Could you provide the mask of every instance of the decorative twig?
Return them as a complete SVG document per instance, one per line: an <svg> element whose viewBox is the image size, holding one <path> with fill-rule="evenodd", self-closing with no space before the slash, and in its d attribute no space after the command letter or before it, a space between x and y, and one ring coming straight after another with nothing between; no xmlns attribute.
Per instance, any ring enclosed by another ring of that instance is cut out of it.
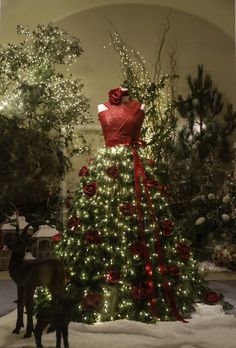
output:
<svg viewBox="0 0 236 348"><path fill-rule="evenodd" d="M157 81L158 83L160 79L161 65L161 57L164 46L165 45L166 37L169 31L170 27L170 17L173 9L171 7L167 14L166 18L166 22L164 30L162 34L160 43L156 56L157 54L157 57L155 61L154 70L153 80L156 84Z"/></svg>

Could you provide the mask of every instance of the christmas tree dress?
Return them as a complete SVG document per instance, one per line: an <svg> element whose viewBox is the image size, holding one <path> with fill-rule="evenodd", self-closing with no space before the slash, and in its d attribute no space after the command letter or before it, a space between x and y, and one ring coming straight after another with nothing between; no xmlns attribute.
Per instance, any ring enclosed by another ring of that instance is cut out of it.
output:
<svg viewBox="0 0 236 348"><path fill-rule="evenodd" d="M173 221L167 200L162 196L161 187L153 173L154 162L145 157L144 143L139 137L144 117L143 107L136 101L129 99L127 91L117 88L109 92L109 102L104 103L99 116L105 140L105 147L98 150L96 155L87 167L83 167L80 171L81 181L75 194L69 213L66 230L57 248L57 253L63 260L71 275L67 288L68 292L77 297L76 320L88 323L125 319L147 322L154 322L158 320L182 320L189 317L195 301L201 299L208 287L199 272L197 265L193 259L189 244L180 234Z"/></svg>

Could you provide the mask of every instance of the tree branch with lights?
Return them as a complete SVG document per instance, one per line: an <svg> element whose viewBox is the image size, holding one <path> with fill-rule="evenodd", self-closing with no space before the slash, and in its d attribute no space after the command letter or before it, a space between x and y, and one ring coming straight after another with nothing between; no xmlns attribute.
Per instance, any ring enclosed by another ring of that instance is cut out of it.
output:
<svg viewBox="0 0 236 348"><path fill-rule="evenodd" d="M203 71L203 66L198 65L197 77L187 76L187 81L189 92L187 98L177 94L176 82L177 76L176 48L172 48L169 54L170 74L162 74L162 55L170 25L169 13L157 51L155 64L153 64L154 73L149 71L145 60L142 55L127 44L113 25L114 32L110 34L111 38L111 44L119 55L121 69L124 81L123 85L129 88L131 92L131 97L138 100L146 105L146 116L143 131L143 137L147 142L146 152L156 163L158 176L162 183L167 184L169 200L172 205L173 213L185 232L186 236L193 242L198 251L202 251L201 257L209 256L205 246L212 242L212 232L216 231L213 219L208 227L211 233L210 239L206 230L201 230L200 225L195 225L195 221L202 215L202 209L196 212L196 207L191 205L195 198L210 194L218 194L221 198L221 189L228 171L232 165L233 156L232 139L236 126L236 116L232 104L225 101L222 94L214 86L211 77ZM177 118L184 120L183 126L177 128ZM205 207L205 215L212 209L206 204L199 203Z"/></svg>
<svg viewBox="0 0 236 348"><path fill-rule="evenodd" d="M153 159L159 162L164 160L168 153L163 149L171 144L172 140L175 136L176 124L176 118L174 114L174 109L172 97L175 95L175 82L178 77L175 57L176 50L173 46L169 53L169 58L170 70L168 74L161 73L162 69L161 61L161 57L165 46L166 38L170 28L169 18L171 13L171 10L166 17L166 23L161 38L161 42L157 50L155 61L153 65L154 72L148 71L146 61L142 55L127 44L111 22L114 31L110 33L111 41L110 43L119 55L121 69L124 81L122 85L130 90L131 97L145 104L145 121L142 130L143 139L147 142L146 153Z"/></svg>
<svg viewBox="0 0 236 348"><path fill-rule="evenodd" d="M73 78L69 67L79 58L83 51L78 38L72 36L51 24L47 25L38 25L35 30L30 31L27 26L17 25L17 33L24 39L18 44L6 44L0 48L0 125L1 137L0 144L1 148L0 163L1 168L0 183L2 188L0 198L0 204L3 212L8 206L8 202L12 201L26 213L32 213L34 209L41 209L54 195L58 196L60 180L64 177L66 172L70 167L70 157L75 154L80 154L89 149L78 127L83 124L91 122L88 99L83 95L83 85L80 79Z"/></svg>

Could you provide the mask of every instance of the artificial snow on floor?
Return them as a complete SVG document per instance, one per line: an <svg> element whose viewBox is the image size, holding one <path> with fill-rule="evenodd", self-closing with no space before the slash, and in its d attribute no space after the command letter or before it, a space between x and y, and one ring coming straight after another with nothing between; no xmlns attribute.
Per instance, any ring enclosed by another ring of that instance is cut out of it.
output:
<svg viewBox="0 0 236 348"><path fill-rule="evenodd" d="M232 271L227 268L225 267L220 267L215 265L213 262L209 261L204 261L199 263L199 269L203 272L230 272Z"/></svg>
<svg viewBox="0 0 236 348"><path fill-rule="evenodd" d="M156 347L167 348L236 348L236 317L231 314L226 315L223 311L221 306L211 306L199 304L196 307L196 313L193 314L193 318L189 320L189 323L175 322L160 322L156 324L146 324L138 322L122 320L111 322L99 323L92 325L88 325L80 323L71 323L69 333L70 348L152 348ZM0 319L0 348L5 348L9 347L30 348L34 347L34 338L23 339L24 329L19 336L11 333L15 323L16 311L13 311ZM45 348L51 348L55 347L55 333L45 334L43 336L43 343Z"/></svg>

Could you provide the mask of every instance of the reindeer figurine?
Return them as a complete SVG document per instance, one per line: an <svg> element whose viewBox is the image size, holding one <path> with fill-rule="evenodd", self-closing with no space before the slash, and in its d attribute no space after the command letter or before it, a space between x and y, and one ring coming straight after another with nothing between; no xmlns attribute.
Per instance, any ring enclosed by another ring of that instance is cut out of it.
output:
<svg viewBox="0 0 236 348"><path fill-rule="evenodd" d="M19 214L17 209L15 207L16 213L16 234L6 236L6 244L12 251L9 263L9 274L17 286L17 317L16 326L12 333L19 334L21 327L24 327L23 317L24 311L24 307L26 308L27 320L26 331L24 337L25 338L31 337L33 330L33 298L36 287L43 286L48 288L51 293L52 298L63 297L65 288L65 272L63 263L59 260L55 258L51 258L40 260L24 260L27 242L26 232L30 224L25 227L21 235L19 232L19 220L18 218Z"/></svg>
<svg viewBox="0 0 236 348"><path fill-rule="evenodd" d="M50 325L48 332L56 330L56 348L61 348L61 338L63 336L64 348L69 348L68 337L68 326L71 320L74 307L77 301L69 297L62 297L64 298L59 298L55 301L51 301L48 306L44 306L40 305L37 309L36 317L37 321L34 332L35 340L36 344L36 348L43 348L42 341L42 335L43 331L46 327L46 326Z"/></svg>

